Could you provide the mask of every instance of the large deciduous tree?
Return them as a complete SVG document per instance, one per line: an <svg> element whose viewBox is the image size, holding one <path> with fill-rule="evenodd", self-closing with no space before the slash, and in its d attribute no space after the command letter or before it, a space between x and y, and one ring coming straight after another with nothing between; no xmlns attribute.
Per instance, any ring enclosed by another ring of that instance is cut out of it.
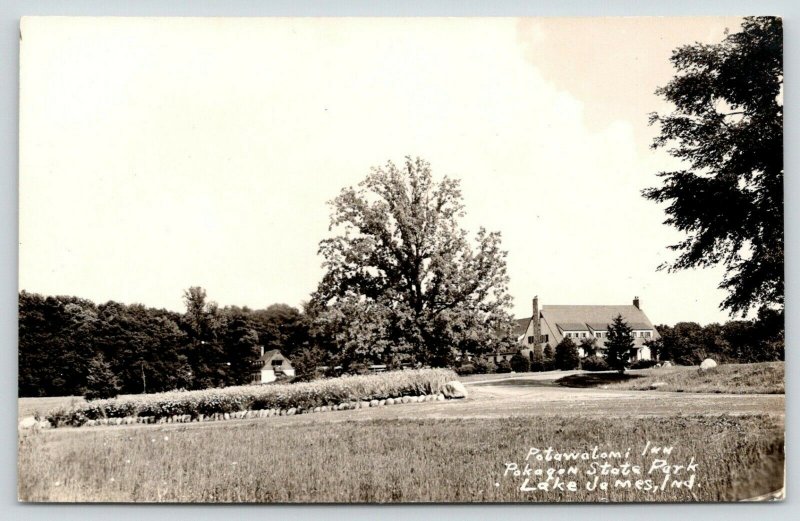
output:
<svg viewBox="0 0 800 521"><path fill-rule="evenodd" d="M663 185L642 191L645 198L667 204L667 223L686 233L688 237L669 248L680 253L675 261L661 266L670 270L721 265L727 270L720 287L729 293L720 306L733 314L746 313L754 307L784 304L783 174L782 25L780 17L745 18L740 32L728 34L720 44L697 44L680 47L674 51L671 60L677 71L676 76L656 93L674 105L674 111L668 114L651 114L650 123L660 125L660 134L653 143L653 148L664 148L687 165L685 169L660 173Z"/></svg>
<svg viewBox="0 0 800 521"><path fill-rule="evenodd" d="M312 305L319 323L330 330L334 350L344 355L340 362L402 359L432 365L448 365L457 351L476 353L496 348L500 337L508 338L512 327L508 309L511 300L507 293L506 252L501 249L500 234L481 228L473 241L457 222L465 213L458 181L446 177L439 181L434 179L429 164L421 159L407 158L402 168L389 161L384 167L375 168L357 187L346 188L332 201L331 230L335 236L321 241L319 253L324 257L325 274L314 296Z"/></svg>

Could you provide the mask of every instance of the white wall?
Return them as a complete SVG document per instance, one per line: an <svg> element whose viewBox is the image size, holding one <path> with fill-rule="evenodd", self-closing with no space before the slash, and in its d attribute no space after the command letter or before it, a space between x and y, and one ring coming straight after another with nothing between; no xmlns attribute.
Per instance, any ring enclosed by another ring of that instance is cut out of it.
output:
<svg viewBox="0 0 800 521"><path fill-rule="evenodd" d="M261 383L267 383L272 382L276 380L276 378L274 370L270 369L262 369L261 372Z"/></svg>

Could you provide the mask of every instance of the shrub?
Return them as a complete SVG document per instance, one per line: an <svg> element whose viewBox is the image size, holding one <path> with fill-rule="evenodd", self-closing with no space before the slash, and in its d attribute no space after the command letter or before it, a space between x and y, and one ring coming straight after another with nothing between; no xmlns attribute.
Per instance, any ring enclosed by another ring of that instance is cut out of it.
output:
<svg viewBox="0 0 800 521"><path fill-rule="evenodd" d="M184 392L171 392L143 395L133 395L112 399L98 400L77 404L72 407L53 410L46 416L53 426L70 425L79 426L90 420L136 416L149 416L157 419L177 415L207 415L219 413L276 408L282 409L295 408L306 410L325 405L334 405L346 401L394 398L406 395L435 394L443 390L445 384L457 377L450 369L418 369L368 375L350 376L292 384L253 385Z"/></svg>
<svg viewBox="0 0 800 521"><path fill-rule="evenodd" d="M565 338L556 346L555 359L555 368L562 370L570 370L577 369L580 364L580 359L577 347L573 341L569 338Z"/></svg>
<svg viewBox="0 0 800 521"><path fill-rule="evenodd" d="M517 353L511 358L510 363L511 367L514 371L519 373L526 372L530 372L530 363L529 359L520 353Z"/></svg>
<svg viewBox="0 0 800 521"><path fill-rule="evenodd" d="M630 369L647 369L655 366L658 362L655 360L647 360L644 359L635 361L631 364Z"/></svg>
<svg viewBox="0 0 800 521"><path fill-rule="evenodd" d="M359 375L365 375L370 373L369 367L366 363L356 362L358 363L353 363L348 366L347 371L348 374Z"/></svg>
<svg viewBox="0 0 800 521"><path fill-rule="evenodd" d="M467 363L462 365L455 368L455 372L460 376L467 376L475 373L475 366L471 363Z"/></svg>
<svg viewBox="0 0 800 521"><path fill-rule="evenodd" d="M474 369L474 374L488 374L495 373L497 369L496 365L490 360L485 359L481 358L477 358L473 363Z"/></svg>
<svg viewBox="0 0 800 521"><path fill-rule="evenodd" d="M508 373L512 372L512 368L508 360L501 360L497 365L496 373Z"/></svg>
<svg viewBox="0 0 800 521"><path fill-rule="evenodd" d="M555 357L555 352L553 347L548 343L543 349L542 353L543 357L542 364L542 371L550 371L556 368Z"/></svg>
<svg viewBox="0 0 800 521"><path fill-rule="evenodd" d="M585 357L581 362L581 366L583 370L590 371L606 371L610 369L608 364L603 357L596 356Z"/></svg>

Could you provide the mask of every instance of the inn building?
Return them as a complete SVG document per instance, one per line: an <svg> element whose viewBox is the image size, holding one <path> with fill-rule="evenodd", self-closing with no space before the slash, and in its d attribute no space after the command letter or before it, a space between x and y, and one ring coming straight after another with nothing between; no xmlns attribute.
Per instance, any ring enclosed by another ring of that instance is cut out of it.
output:
<svg viewBox="0 0 800 521"><path fill-rule="evenodd" d="M581 357L594 355L604 356L607 333L607 328L617 316L621 315L623 319L632 330L634 348L631 354L631 361L652 359L652 354L648 345L649 341L661 338L642 308L639 297L635 297L630 305L542 305L540 308L538 296L532 299L532 317L517 320L517 340L521 354L533 358L533 351L537 343L543 348L548 345L554 348L565 338L570 338L578 346ZM580 345L583 339L594 339L594 353L586 352Z"/></svg>

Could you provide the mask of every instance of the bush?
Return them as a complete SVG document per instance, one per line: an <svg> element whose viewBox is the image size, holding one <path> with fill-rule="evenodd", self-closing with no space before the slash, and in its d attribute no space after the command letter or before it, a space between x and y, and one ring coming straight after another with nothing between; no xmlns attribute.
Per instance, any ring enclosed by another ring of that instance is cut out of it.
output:
<svg viewBox="0 0 800 521"><path fill-rule="evenodd" d="M606 371L611 369L605 359L599 356L595 355L596 356L585 357L581 362L581 366L583 370L590 371Z"/></svg>
<svg viewBox="0 0 800 521"><path fill-rule="evenodd" d="M467 363L462 365L455 368L456 374L460 376L467 376L475 373L475 366L471 363Z"/></svg>
<svg viewBox="0 0 800 521"><path fill-rule="evenodd" d="M548 342L545 346L542 352L543 356L542 367L541 371L551 371L556 368L555 357L555 350Z"/></svg>
<svg viewBox="0 0 800 521"><path fill-rule="evenodd" d="M529 359L520 353L517 353L511 358L510 363L511 367L515 372L522 373L530 371L530 363Z"/></svg>
<svg viewBox="0 0 800 521"><path fill-rule="evenodd" d="M47 414L47 418L53 426L68 425L79 426L90 420L106 418L122 418L130 416L148 416L156 419L180 415L196 416L250 410L296 408L306 410L319 406L334 405L344 402L392 398L408 395L435 394L443 390L445 384L457 377L450 369L420 369L399 371L368 375L350 376L292 384L248 385L186 392L170 392L145 395L132 395L114 399L98 400L77 404L70 408L56 409Z"/></svg>
<svg viewBox="0 0 800 521"><path fill-rule="evenodd" d="M485 359L481 358L478 358L473 361L474 371L475 374L488 374L495 373L497 369L496 365L490 360Z"/></svg>
<svg viewBox="0 0 800 521"><path fill-rule="evenodd" d="M637 360L631 364L630 369L646 369L654 367L658 362L655 360L649 360L641 359L643 360Z"/></svg>
<svg viewBox="0 0 800 521"><path fill-rule="evenodd" d="M555 367L560 370L570 370L577 369L580 364L580 358L577 347L570 338L565 338L556 346L555 357Z"/></svg>
<svg viewBox="0 0 800 521"><path fill-rule="evenodd" d="M508 373L512 372L512 368L510 362L506 360L502 360L497 364L497 368L496 372L499 373Z"/></svg>

